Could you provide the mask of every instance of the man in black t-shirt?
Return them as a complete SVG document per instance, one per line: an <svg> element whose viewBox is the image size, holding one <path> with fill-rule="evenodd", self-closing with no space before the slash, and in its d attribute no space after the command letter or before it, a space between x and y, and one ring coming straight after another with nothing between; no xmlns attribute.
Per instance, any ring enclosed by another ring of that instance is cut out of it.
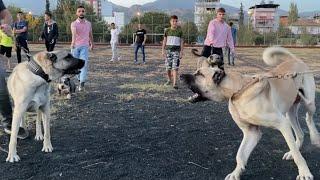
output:
<svg viewBox="0 0 320 180"><path fill-rule="evenodd" d="M140 47L142 52L143 58L143 64L145 64L146 63L145 58L145 53L144 49L146 40L146 30L145 30L141 28L141 24L138 24L138 29L135 34L135 54L134 61L136 65L138 63L137 54Z"/></svg>
<svg viewBox="0 0 320 180"><path fill-rule="evenodd" d="M4 63L0 61L0 113L3 118L3 120L1 123L1 125L5 132L9 134L11 133L12 115L12 110L11 103L9 97L9 93L8 93L6 81L5 82L6 72L3 64ZM1 28L2 28L4 32L8 32L7 28L11 28L12 21L12 17L10 12L8 11L4 5L2 0L0 0L0 20L3 20L3 24L1 24ZM19 130L18 134L18 138L23 139L27 138L28 136L28 131L25 129L20 127Z"/></svg>

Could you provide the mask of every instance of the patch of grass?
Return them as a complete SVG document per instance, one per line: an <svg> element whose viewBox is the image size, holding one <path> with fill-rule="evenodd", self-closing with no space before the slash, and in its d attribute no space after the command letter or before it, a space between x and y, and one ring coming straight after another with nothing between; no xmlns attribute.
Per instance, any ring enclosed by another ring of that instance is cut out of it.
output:
<svg viewBox="0 0 320 180"><path fill-rule="evenodd" d="M135 97L135 95L131 93L121 93L123 94L118 94L116 95L117 99L118 99L123 102L128 102L134 99Z"/></svg>
<svg viewBox="0 0 320 180"><path fill-rule="evenodd" d="M131 84L126 84L118 86L119 88L124 89L135 89L146 92L151 92L149 91L155 92L159 92L163 93L172 91L173 89L169 86L162 85L151 83L133 83Z"/></svg>

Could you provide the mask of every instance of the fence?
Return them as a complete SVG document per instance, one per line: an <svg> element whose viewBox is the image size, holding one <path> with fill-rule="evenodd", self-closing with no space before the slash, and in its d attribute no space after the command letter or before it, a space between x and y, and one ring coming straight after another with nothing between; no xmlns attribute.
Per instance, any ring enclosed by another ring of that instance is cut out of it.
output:
<svg viewBox="0 0 320 180"><path fill-rule="evenodd" d="M300 34L294 34L287 28L282 28L275 32L267 33L262 33L260 34L247 27L238 30L237 41L237 45L249 46L258 45L263 45L267 46L272 45L289 45L293 46L310 45L319 45L320 37L320 32L315 34L309 34L305 32ZM163 37L164 28L169 27L169 22L164 18L155 18L151 17L151 20L147 23L143 23L143 28L147 30L147 44L161 44ZM184 34L184 40L186 44L202 44L204 37L199 35L200 34L193 21L187 20L183 21L183 19L180 24ZM110 39L110 31L108 26L102 21L97 21L94 17L96 16L86 16L89 21L93 22L93 31L94 41L98 43L109 43ZM134 33L137 28L137 23L129 23L131 24L124 25L121 29L121 33L119 37L120 44L132 44L133 42ZM69 21L64 21L60 20L58 24L59 28L59 42L70 42L71 40L70 23L66 23ZM37 42L39 37L42 30L41 25L29 29L29 40L33 42ZM63 19L63 17L56 16L55 19ZM308 27L301 27L302 29Z"/></svg>

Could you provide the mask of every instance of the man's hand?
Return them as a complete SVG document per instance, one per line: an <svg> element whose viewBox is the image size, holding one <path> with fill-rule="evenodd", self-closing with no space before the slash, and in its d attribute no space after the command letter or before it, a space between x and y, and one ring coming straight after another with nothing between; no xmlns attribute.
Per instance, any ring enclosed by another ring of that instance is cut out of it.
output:
<svg viewBox="0 0 320 180"><path fill-rule="evenodd" d="M4 33L8 36L12 36L12 31L11 26L10 26L7 24L2 24L0 27Z"/></svg>
<svg viewBox="0 0 320 180"><path fill-rule="evenodd" d="M94 47L94 46L91 42L90 47L91 52L92 51Z"/></svg>
<svg viewBox="0 0 320 180"><path fill-rule="evenodd" d="M143 42L142 44L144 47L145 43L145 42Z"/></svg>
<svg viewBox="0 0 320 180"><path fill-rule="evenodd" d="M55 40L53 38L50 43L50 44L54 44Z"/></svg>
<svg viewBox="0 0 320 180"><path fill-rule="evenodd" d="M73 49L75 48L74 42L73 44L72 42L70 48Z"/></svg>
<svg viewBox="0 0 320 180"><path fill-rule="evenodd" d="M166 54L164 50L162 50L162 55L165 60L166 58Z"/></svg>
<svg viewBox="0 0 320 180"><path fill-rule="evenodd" d="M184 52L182 51L180 51L179 57L181 60L184 55Z"/></svg>

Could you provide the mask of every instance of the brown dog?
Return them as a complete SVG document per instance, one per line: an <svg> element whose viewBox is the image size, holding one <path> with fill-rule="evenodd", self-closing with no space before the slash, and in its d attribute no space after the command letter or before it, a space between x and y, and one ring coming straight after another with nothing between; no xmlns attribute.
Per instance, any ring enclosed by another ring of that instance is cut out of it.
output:
<svg viewBox="0 0 320 180"><path fill-rule="evenodd" d="M260 126L270 127L279 130L284 137L289 147L290 151L284 154L283 160L293 159L297 166L299 171L298 180L312 180L313 176L310 171L305 160L300 153L304 135L297 118L297 112L300 104L304 104L307 110L306 119L307 125L310 132L311 143L320 147L320 137L313 120L313 115L315 112L315 85L314 76L307 72L311 70L304 62L298 59L286 49L279 47L272 47L265 50L263 56L264 62L269 65L278 65L268 72L256 75L255 78L246 76L235 72L225 72L217 67L210 67L208 64L197 70L196 74L185 74L181 75L181 79L188 85L191 90L210 100L217 101L221 101L225 100L229 101L229 110L234 121L242 131L244 135L236 157L237 165L233 172L226 176L225 180L239 180L242 173L245 169L249 156L261 137L261 133ZM288 56L284 60L278 57L282 55ZM284 78L273 78L280 75L285 75ZM293 135L292 128L294 130L296 141ZM223 77L217 81L218 76Z"/></svg>

